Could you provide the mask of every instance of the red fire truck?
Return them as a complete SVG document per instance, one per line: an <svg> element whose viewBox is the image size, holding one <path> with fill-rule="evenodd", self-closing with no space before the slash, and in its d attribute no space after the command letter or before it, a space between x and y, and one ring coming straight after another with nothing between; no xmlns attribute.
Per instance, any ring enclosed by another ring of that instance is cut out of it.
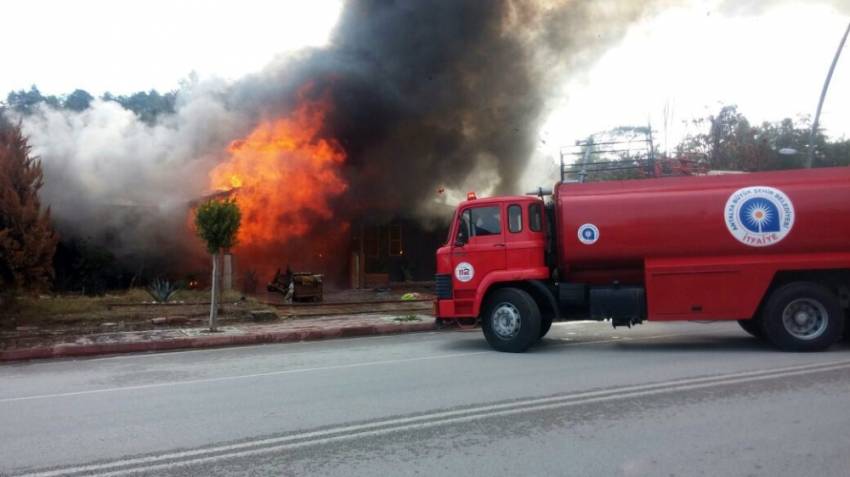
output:
<svg viewBox="0 0 850 477"><path fill-rule="evenodd" d="M826 349L842 336L850 300L850 167L738 174L690 176L587 183L558 183L550 201L541 196L471 197L458 206L450 229L449 242L437 251L436 312L438 320L479 319L489 345L500 351L523 352L548 332L553 320L611 320L614 326L630 326L646 320L736 320L744 330L785 350L805 351Z"/></svg>

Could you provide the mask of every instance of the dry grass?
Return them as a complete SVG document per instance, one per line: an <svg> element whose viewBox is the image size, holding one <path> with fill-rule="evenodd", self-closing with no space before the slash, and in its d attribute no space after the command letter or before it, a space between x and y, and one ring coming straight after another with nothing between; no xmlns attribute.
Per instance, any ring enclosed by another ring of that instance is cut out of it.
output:
<svg viewBox="0 0 850 477"><path fill-rule="evenodd" d="M115 293L94 297L74 295L45 295L34 297L23 296L18 299L14 311L5 313L12 317L17 325L40 326L80 324L94 324L100 322L110 322L146 320L156 316L185 315L195 316L204 314L208 308L210 295L208 290L178 290L169 302L183 305L170 307L162 306L149 306L155 302L144 288L135 288L123 293ZM249 297L242 300L242 295L235 291L228 291L223 294L221 301L227 316L228 304L240 302L240 309L250 309L265 308L254 299Z"/></svg>

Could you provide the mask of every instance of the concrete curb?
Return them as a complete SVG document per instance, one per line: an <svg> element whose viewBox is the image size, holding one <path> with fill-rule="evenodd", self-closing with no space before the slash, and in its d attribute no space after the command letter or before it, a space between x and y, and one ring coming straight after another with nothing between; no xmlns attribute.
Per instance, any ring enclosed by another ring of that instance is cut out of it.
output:
<svg viewBox="0 0 850 477"><path fill-rule="evenodd" d="M239 346L269 343L279 343L322 340L347 337L356 337L431 331L436 329L434 321L425 323L405 324L386 323L387 324L325 328L249 333L238 335L214 335L139 342L79 344L67 343L46 347L28 348L0 351L0 362L39 359L74 357L126 353Z"/></svg>

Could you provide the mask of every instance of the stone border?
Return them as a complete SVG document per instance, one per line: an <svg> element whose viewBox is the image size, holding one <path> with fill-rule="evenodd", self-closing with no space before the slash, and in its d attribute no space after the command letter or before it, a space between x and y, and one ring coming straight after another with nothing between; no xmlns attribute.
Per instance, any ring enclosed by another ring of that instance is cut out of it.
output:
<svg viewBox="0 0 850 477"><path fill-rule="evenodd" d="M424 323L390 323L374 325L352 326L281 331L250 333L235 335L216 335L137 342L81 344L67 343L45 347L29 348L0 351L0 362L40 359L74 357L126 353L208 348L307 341L314 341L338 338L394 334L431 331L436 329L434 321Z"/></svg>

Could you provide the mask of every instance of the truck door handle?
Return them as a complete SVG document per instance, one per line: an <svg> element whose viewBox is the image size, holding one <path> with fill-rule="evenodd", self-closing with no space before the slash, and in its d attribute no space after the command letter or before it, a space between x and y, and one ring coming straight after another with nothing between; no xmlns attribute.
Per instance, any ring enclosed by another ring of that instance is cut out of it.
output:
<svg viewBox="0 0 850 477"><path fill-rule="evenodd" d="M493 245L495 246L493 247L503 247L507 246L503 243L498 243Z"/></svg>

